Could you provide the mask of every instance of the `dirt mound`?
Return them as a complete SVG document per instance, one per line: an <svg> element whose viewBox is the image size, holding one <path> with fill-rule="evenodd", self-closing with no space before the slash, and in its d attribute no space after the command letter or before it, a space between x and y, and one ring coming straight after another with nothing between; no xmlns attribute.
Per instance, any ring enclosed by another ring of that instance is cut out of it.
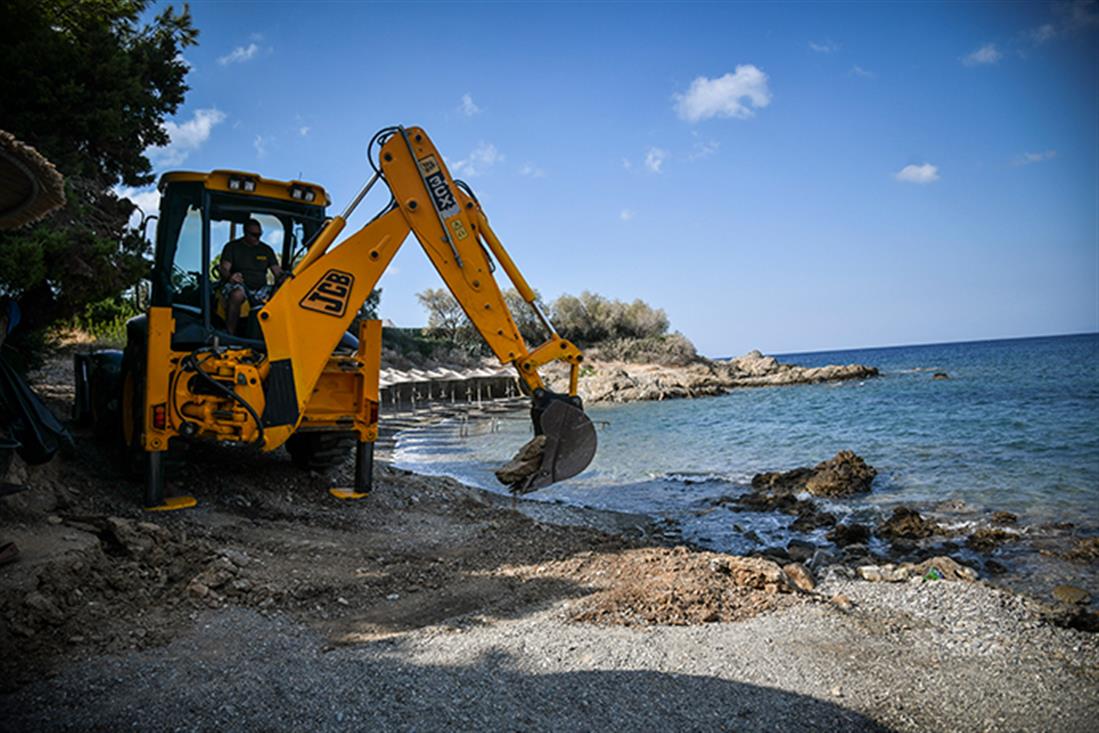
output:
<svg viewBox="0 0 1099 733"><path fill-rule="evenodd" d="M574 558L562 562L560 569L573 577L580 577L600 589L586 598L572 616L573 620L618 625L691 625L704 623L739 621L798 602L801 598L795 585L779 565L766 560L676 548L646 548Z"/></svg>
<svg viewBox="0 0 1099 733"><path fill-rule="evenodd" d="M108 652L160 643L174 634L179 615L188 615L192 607L184 588L216 557L205 544L151 523L112 517L82 517L67 520L63 529L88 540L79 548L32 567L10 566L4 578L4 592L0 594L0 648L6 652L0 657L0 687L8 688L19 682L30 659L49 657L73 645L88 645Z"/></svg>

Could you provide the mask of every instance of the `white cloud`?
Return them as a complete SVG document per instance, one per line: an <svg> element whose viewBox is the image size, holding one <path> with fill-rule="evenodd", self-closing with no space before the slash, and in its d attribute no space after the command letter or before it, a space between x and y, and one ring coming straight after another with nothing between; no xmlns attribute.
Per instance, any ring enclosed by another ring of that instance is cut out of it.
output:
<svg viewBox="0 0 1099 733"><path fill-rule="evenodd" d="M155 186L144 190L136 188L123 186L115 186L114 193L119 197L128 199L139 209L130 216L129 227L139 227L143 214L147 216L156 214L159 210L160 194Z"/></svg>
<svg viewBox="0 0 1099 733"><path fill-rule="evenodd" d="M518 171L520 175L535 178L543 178L545 175L545 171L532 163L527 162Z"/></svg>
<svg viewBox="0 0 1099 733"><path fill-rule="evenodd" d="M300 136L304 137L309 135L311 128L308 126L301 126L298 131Z"/></svg>
<svg viewBox="0 0 1099 733"><path fill-rule="evenodd" d="M635 215L635 212L629 209L624 209L619 212L619 217L621 221L629 221L633 219Z"/></svg>
<svg viewBox="0 0 1099 733"><path fill-rule="evenodd" d="M1018 166L1041 162L1054 158L1057 154L1056 150L1050 149L1045 151L1034 153L1024 153L1016 158L1012 163Z"/></svg>
<svg viewBox="0 0 1099 733"><path fill-rule="evenodd" d="M877 78L877 74L869 70L863 68L860 66L856 65L852 67L849 73L854 76L867 79L873 79Z"/></svg>
<svg viewBox="0 0 1099 733"><path fill-rule="evenodd" d="M622 158L622 164L623 168L628 171L632 170L633 166L632 161L627 158Z"/></svg>
<svg viewBox="0 0 1099 733"><path fill-rule="evenodd" d="M720 144L717 140L707 140L705 141L696 141L693 146L691 151L687 156L687 161L693 161L703 159L709 157L714 154L719 150Z"/></svg>
<svg viewBox="0 0 1099 733"><path fill-rule="evenodd" d="M690 122L695 122L715 117L749 118L755 114L752 108L766 108L772 97L768 85L768 76L754 65L737 65L735 72L713 79L702 76L696 78L685 94L674 94L675 108L679 117Z"/></svg>
<svg viewBox="0 0 1099 733"><path fill-rule="evenodd" d="M164 122L164 129L171 141L165 146L158 146L147 149L147 154L155 164L163 167L179 165L193 152L202 146L210 136L214 127L224 121L226 114L215 108L196 110L190 120L181 124L171 121Z"/></svg>
<svg viewBox="0 0 1099 733"><path fill-rule="evenodd" d="M927 184L939 180L939 175L937 166L927 163L920 165L911 164L906 166L894 175L898 181L920 184Z"/></svg>
<svg viewBox="0 0 1099 733"><path fill-rule="evenodd" d="M653 173L660 173L664 162L668 156L667 151L657 147L650 147L646 153L644 161L646 168Z"/></svg>
<svg viewBox="0 0 1099 733"><path fill-rule="evenodd" d="M503 161L504 157L493 144L481 142L467 157L454 163L451 167L454 175L461 175L471 178L483 173L497 163Z"/></svg>
<svg viewBox="0 0 1099 733"><path fill-rule="evenodd" d="M821 42L816 42L810 41L808 45L811 50L818 53L832 53L837 51L840 49L840 45L830 40L826 40Z"/></svg>
<svg viewBox="0 0 1099 733"><path fill-rule="evenodd" d="M223 66L235 63L243 63L251 60L257 56L260 50L259 46L255 43L251 43L247 46L239 46L235 48L228 54L218 58L218 63Z"/></svg>
<svg viewBox="0 0 1099 733"><path fill-rule="evenodd" d="M989 43L982 46L969 54L962 59L963 64L967 66L988 65L995 64L1002 58L1002 54L993 43Z"/></svg>
<svg viewBox="0 0 1099 733"><path fill-rule="evenodd" d="M273 137L267 137L260 135L256 135L253 142L253 146L256 152L258 158L264 158L268 153L268 148L273 141Z"/></svg>
<svg viewBox="0 0 1099 733"><path fill-rule="evenodd" d="M472 98L471 93L467 93L462 96L458 109L465 117L472 117L481 112L481 110Z"/></svg>

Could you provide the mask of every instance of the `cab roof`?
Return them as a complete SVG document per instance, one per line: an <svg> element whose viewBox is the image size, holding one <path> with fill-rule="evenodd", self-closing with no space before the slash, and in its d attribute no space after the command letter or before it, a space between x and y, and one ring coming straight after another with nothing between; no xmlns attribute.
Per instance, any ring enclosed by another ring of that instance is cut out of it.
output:
<svg viewBox="0 0 1099 733"><path fill-rule="evenodd" d="M178 171L167 172L161 176L157 188L162 194L169 183L202 183L207 190L250 196L281 200L297 204L322 207L330 205L331 201L326 191L319 184L298 180L284 181L265 178L256 173L232 170L219 169L210 172ZM314 201L309 202L293 197L291 192L294 188L314 191L315 195ZM238 188L230 188L230 180L250 180L255 184L254 191L244 191Z"/></svg>

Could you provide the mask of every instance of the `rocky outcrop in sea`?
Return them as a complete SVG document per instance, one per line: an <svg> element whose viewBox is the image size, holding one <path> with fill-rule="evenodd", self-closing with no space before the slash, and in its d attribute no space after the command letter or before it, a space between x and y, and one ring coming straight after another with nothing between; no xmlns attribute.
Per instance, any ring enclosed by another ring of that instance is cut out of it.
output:
<svg viewBox="0 0 1099 733"><path fill-rule="evenodd" d="M781 363L774 357L753 351L743 356L727 360L703 360L684 366L593 361L585 364L577 390L586 403L605 402L624 402L712 396L723 394L735 388L800 384L870 378L879 374L876 368L859 364L809 367ZM560 371L551 375L551 387L562 391L567 384L567 373Z"/></svg>

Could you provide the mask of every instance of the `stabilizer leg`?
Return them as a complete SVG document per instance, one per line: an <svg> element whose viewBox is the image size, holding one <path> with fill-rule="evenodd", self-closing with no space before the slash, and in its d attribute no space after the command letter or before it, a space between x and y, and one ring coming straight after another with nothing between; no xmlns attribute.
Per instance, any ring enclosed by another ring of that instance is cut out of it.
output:
<svg viewBox="0 0 1099 733"><path fill-rule="evenodd" d="M368 497L372 489L372 483L374 448L374 441L360 441L356 443L354 484L353 488L329 488L329 493L336 498L344 500L354 500Z"/></svg>
<svg viewBox="0 0 1099 733"><path fill-rule="evenodd" d="M144 506L147 511L169 511L194 507L198 502L191 496L164 497L164 488L165 482L162 451L145 453L145 491Z"/></svg>

